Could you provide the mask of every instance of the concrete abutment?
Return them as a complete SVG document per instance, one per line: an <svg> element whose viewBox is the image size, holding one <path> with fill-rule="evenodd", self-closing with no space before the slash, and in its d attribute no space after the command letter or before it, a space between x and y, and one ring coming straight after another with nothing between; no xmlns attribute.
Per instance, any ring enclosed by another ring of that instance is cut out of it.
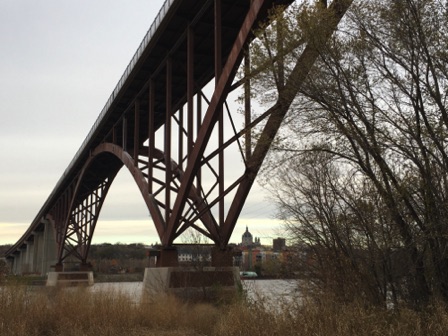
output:
<svg viewBox="0 0 448 336"><path fill-rule="evenodd" d="M190 267L157 267L153 268L146 268L143 281L143 299L150 301L157 298L161 295L173 295L181 299L189 300L222 301L227 301L231 300L237 296L241 287L240 273L238 267L204 267L200 268Z"/></svg>

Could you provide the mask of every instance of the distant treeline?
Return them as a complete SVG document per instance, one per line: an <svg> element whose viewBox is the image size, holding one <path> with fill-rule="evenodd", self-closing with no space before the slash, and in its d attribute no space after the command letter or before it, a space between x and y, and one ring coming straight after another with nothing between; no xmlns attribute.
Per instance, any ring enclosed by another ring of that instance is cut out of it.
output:
<svg viewBox="0 0 448 336"><path fill-rule="evenodd" d="M10 244L6 245L0 245L0 257L3 257L6 252L12 245Z"/></svg>
<svg viewBox="0 0 448 336"><path fill-rule="evenodd" d="M92 245L89 252L89 260L92 264L94 271L101 273L138 273L143 272L144 268L148 266L149 261L146 252L147 248L142 244L120 244L122 243L110 244L106 243L104 244Z"/></svg>
<svg viewBox="0 0 448 336"><path fill-rule="evenodd" d="M94 271L101 273L129 273L142 272L149 262L146 253L146 247L142 244L126 244L118 243L114 244L104 243L103 244L91 245L88 261L92 264ZM0 257L4 256L5 253L12 245L0 245Z"/></svg>
<svg viewBox="0 0 448 336"><path fill-rule="evenodd" d="M141 244L126 244L118 243L114 244L106 243L102 243L104 244L91 245L89 257L93 259L120 259L124 258L135 259L144 259L146 255L145 245ZM0 256L3 256L6 252L12 245L11 244L7 245L0 245Z"/></svg>
<svg viewBox="0 0 448 336"><path fill-rule="evenodd" d="M141 244L125 244L119 243L113 244L103 243L105 244L91 245L89 256L92 259L146 259L146 250L145 245Z"/></svg>

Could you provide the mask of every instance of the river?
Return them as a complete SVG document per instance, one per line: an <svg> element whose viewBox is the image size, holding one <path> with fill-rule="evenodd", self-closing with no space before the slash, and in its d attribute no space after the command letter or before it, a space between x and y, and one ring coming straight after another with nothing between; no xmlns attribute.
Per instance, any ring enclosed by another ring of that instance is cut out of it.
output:
<svg viewBox="0 0 448 336"><path fill-rule="evenodd" d="M298 291L298 285L297 280L242 280L243 289L245 290L249 299L253 302L269 305L269 306L276 305L280 303L286 303L299 298ZM140 300L143 290L143 282L112 282L110 283L96 283L89 289L96 292L99 291L112 291L124 294L136 301Z"/></svg>

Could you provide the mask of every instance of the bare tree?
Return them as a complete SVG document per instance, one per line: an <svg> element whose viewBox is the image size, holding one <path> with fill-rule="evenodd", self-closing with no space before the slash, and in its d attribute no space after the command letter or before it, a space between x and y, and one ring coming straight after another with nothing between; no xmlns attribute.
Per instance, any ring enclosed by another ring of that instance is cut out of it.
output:
<svg viewBox="0 0 448 336"><path fill-rule="evenodd" d="M275 183L276 187L281 186L292 187L287 190L277 189L276 198L290 229L299 228L297 235L313 246L323 246L334 260L334 269L338 269L344 260L339 254L348 260L345 269L352 269L370 289L361 291L367 296L367 291L376 292L373 297L385 297L390 292L418 308L433 297L448 301L448 245L447 182L448 160L447 151L448 117L446 106L448 90L447 34L448 20L446 1L428 0L376 0L367 2L354 2L339 29L328 44L316 44L319 54L318 61L304 83L298 88L299 94L294 101L281 135L271 156L273 164L284 163L294 158L278 175L280 180L293 175L297 183ZM296 16L298 30L288 32L299 41L304 38L320 13L304 6L301 15ZM399 281L391 268L397 264L398 256L409 269L405 278ZM266 92L271 92L273 87L269 82L261 80L257 85ZM359 254L372 258L368 263L360 264ZM264 41L264 45L276 45L273 41ZM276 39L275 34L263 38ZM369 273L373 278L365 278Z"/></svg>

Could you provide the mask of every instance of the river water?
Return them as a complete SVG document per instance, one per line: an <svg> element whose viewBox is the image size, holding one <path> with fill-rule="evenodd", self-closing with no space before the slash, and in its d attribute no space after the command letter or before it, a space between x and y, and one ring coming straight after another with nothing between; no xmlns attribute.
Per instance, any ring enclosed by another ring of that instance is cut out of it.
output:
<svg viewBox="0 0 448 336"><path fill-rule="evenodd" d="M297 280L242 280L242 285L247 294L247 296L252 302L264 304L270 306L290 302L299 299L298 288L298 284ZM112 291L121 293L128 296L137 302L141 298L143 291L143 282L116 282L114 283L96 283L89 289L95 292L102 291Z"/></svg>

